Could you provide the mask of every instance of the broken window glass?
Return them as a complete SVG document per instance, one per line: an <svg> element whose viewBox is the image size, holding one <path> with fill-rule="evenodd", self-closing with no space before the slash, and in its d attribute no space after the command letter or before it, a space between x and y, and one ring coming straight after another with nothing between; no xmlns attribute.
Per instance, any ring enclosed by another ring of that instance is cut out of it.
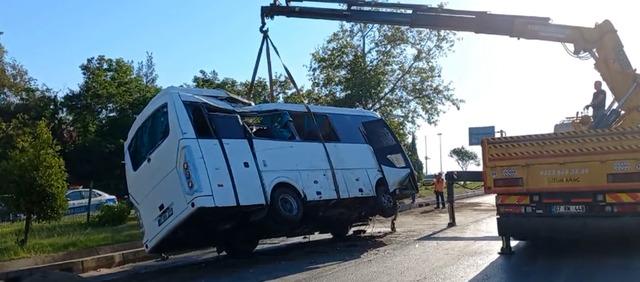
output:
<svg viewBox="0 0 640 282"><path fill-rule="evenodd" d="M276 112L278 113L265 114L254 116L243 117L243 121L251 131L254 137L261 138L279 140L295 140L296 136L292 130L292 119L287 112Z"/></svg>

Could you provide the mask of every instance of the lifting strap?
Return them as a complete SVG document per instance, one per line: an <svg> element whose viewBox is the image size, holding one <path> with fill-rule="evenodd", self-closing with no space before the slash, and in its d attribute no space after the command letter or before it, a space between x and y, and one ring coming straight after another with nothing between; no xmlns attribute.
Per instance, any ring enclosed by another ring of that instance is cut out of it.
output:
<svg viewBox="0 0 640 282"><path fill-rule="evenodd" d="M262 52L265 45L266 45L266 56L268 69L270 102L275 102L274 89L273 90L272 72L270 51L270 47L272 47L282 65L289 80L292 84L297 94L301 93L299 88L289 69L284 62L278 50L268 34L268 29L264 29L264 24L260 27L260 31L263 35L254 67L251 82L249 88L248 96L250 97L253 91L256 77L260 62ZM306 110L311 116L322 144L330 169L334 188L338 199L341 198L339 186L334 165L328 150L326 142L320 131L320 125L317 120L315 115L311 110L309 106L305 103L304 105Z"/></svg>
<svg viewBox="0 0 640 282"><path fill-rule="evenodd" d="M270 46L277 56L282 65L289 80L292 84L297 94L300 94L300 91L296 82L287 66L285 64L275 45L268 35L268 30L261 26L260 31L263 35L256 59L248 92L248 96L251 97L254 89L257 73L260 63L263 50L266 44L266 55L268 72L269 86L269 96L270 102L276 102L276 99L274 95L272 68L270 50Z"/></svg>

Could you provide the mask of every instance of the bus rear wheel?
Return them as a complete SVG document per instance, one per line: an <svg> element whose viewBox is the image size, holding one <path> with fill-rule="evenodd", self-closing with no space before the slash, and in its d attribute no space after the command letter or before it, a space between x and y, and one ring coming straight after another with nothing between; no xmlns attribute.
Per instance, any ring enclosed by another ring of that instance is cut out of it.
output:
<svg viewBox="0 0 640 282"><path fill-rule="evenodd" d="M249 232L238 232L234 234L233 238L229 238L224 246L224 250L230 257L237 258L245 258L251 256L255 249L257 248L259 241L258 237L253 234Z"/></svg>
<svg viewBox="0 0 640 282"><path fill-rule="evenodd" d="M280 223L289 224L289 225L298 223L302 219L303 213L303 205L302 200L297 192L288 187L277 187L271 196L271 206L270 204L271 215L276 222Z"/></svg>
<svg viewBox="0 0 640 282"><path fill-rule="evenodd" d="M334 239L338 240L342 240L346 238L351 228L352 227L348 224L339 224L331 228L330 233Z"/></svg>

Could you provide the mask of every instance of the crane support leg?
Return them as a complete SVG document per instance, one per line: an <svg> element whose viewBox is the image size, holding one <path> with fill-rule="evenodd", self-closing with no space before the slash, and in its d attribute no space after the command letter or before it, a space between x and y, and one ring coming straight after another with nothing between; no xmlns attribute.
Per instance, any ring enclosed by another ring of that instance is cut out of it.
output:
<svg viewBox="0 0 640 282"><path fill-rule="evenodd" d="M504 255L510 255L514 253L512 249L509 236L501 236L502 246L499 253L497 254Z"/></svg>

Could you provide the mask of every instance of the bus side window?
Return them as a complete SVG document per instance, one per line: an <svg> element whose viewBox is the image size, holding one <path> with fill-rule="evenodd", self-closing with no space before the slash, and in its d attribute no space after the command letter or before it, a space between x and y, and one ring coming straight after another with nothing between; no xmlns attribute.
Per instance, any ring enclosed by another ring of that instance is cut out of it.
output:
<svg viewBox="0 0 640 282"><path fill-rule="evenodd" d="M209 114L209 121L213 126L215 130L218 137L224 139L244 139L245 137L243 125L240 121L238 116L234 114L229 114L216 113L212 114Z"/></svg>
<svg viewBox="0 0 640 282"><path fill-rule="evenodd" d="M300 139L306 141L320 141L320 136L310 113L306 112L302 113L298 112L292 112L290 114L293 120L294 126Z"/></svg>
<svg viewBox="0 0 640 282"><path fill-rule="evenodd" d="M200 104L196 103L189 102L185 102L184 104L188 114L197 138L208 139L215 138L208 123L202 108Z"/></svg>
<svg viewBox="0 0 640 282"><path fill-rule="evenodd" d="M335 131L342 143L367 144L362 133L362 122L370 120L377 119L375 117L354 115L334 114L330 114L330 118L331 122L334 126Z"/></svg>
<svg viewBox="0 0 640 282"><path fill-rule="evenodd" d="M129 155L133 170L136 171L142 164L147 157L154 152L156 148L159 147L169 134L168 109L166 103L152 112L146 120L138 128L128 147Z"/></svg>
<svg viewBox="0 0 640 282"><path fill-rule="evenodd" d="M314 114L314 116L307 112L292 112L291 114L294 126L301 140L308 141L321 141L320 136L327 142L335 142L339 140L326 114ZM316 126L316 121L319 126ZM313 120L315 115L315 121Z"/></svg>
<svg viewBox="0 0 640 282"><path fill-rule="evenodd" d="M281 112L277 113L267 114L255 116L243 117L243 121L251 130L254 137L261 138L279 140L295 140L296 136L291 129L291 118L287 112Z"/></svg>
<svg viewBox="0 0 640 282"><path fill-rule="evenodd" d="M320 128L320 132L325 142L335 142L339 141L339 139L335 132L335 131L327 115L323 114L314 114L317 122Z"/></svg>

